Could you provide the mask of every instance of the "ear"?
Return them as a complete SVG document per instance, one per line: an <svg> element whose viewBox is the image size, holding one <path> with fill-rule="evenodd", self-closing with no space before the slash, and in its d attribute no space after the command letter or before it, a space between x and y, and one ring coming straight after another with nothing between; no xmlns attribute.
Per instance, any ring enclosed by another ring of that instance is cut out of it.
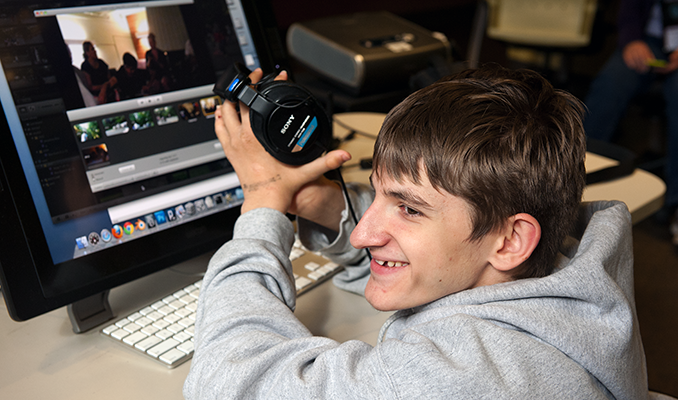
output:
<svg viewBox="0 0 678 400"><path fill-rule="evenodd" d="M491 256L489 261L495 269L503 272L507 272L517 267L528 259L538 244L541 237L541 229L540 225L536 219L530 215L525 213L521 213L510 217L505 227L500 231L501 233L498 238L496 250Z"/></svg>

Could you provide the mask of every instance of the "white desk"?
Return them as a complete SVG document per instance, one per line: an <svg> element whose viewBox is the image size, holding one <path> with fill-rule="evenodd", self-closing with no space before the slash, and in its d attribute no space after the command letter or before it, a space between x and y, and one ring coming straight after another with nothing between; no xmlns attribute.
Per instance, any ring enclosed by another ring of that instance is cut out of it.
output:
<svg viewBox="0 0 678 400"><path fill-rule="evenodd" d="M3 300L0 308L0 399L88 399L183 399L181 389L189 368L188 362L173 370L169 370L126 349L121 345L101 336L97 330L77 335L73 334L65 307L26 322L16 323L9 318ZM296 313L299 318L314 334L327 336L342 341L356 339L375 344L378 330L389 314L375 311L363 298L337 289L329 282L299 298ZM109 301L115 313L123 315L198 279L197 274L205 269L210 254L195 259L111 290ZM584 200L617 199L627 202L636 222L656 211L662 204L664 185L659 179L643 171L637 171L633 175L613 181L594 185L586 189ZM342 121L358 130L376 134L383 120L383 114L354 113L338 116ZM361 158L371 156L373 139L358 135L354 140L345 144L345 148L354 154L354 163ZM346 169L344 176L347 181L366 181L370 171L361 171L358 167ZM589 154L587 168L601 168L612 161ZM348 131L337 127L338 136L344 136Z"/></svg>

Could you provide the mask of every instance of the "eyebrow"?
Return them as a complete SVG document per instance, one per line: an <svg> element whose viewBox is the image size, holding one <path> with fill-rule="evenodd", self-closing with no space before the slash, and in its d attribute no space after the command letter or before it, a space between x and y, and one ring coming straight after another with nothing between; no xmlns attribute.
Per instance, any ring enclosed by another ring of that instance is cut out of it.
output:
<svg viewBox="0 0 678 400"><path fill-rule="evenodd" d="M432 210L434 208L429 203L420 196L412 191L413 190L404 189L402 190L382 190L382 192L385 196L395 198L400 200L408 204L417 208ZM370 175L369 180L372 187L374 188L373 180L372 179L372 175Z"/></svg>

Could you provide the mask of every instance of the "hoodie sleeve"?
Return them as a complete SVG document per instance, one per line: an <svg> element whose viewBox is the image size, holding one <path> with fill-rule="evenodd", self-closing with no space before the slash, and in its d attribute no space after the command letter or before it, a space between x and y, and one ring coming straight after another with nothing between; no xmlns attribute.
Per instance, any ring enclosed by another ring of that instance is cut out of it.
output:
<svg viewBox="0 0 678 400"><path fill-rule="evenodd" d="M381 374L376 352L370 345L355 340L341 344L328 338L314 337L294 315L295 293L289 256L294 237L293 225L283 214L271 209L256 209L242 215L235 226L233 239L224 245L212 258L202 284L196 321L195 351L190 371L184 385L185 399L310 398L355 398L357 392L378 399L392 390L387 380L378 378Z"/></svg>
<svg viewBox="0 0 678 400"><path fill-rule="evenodd" d="M325 256L340 265L344 266L344 270L335 276L333 280L334 284L341 289L362 295L370 273L369 266L370 261L366 250L353 248L350 242L350 236L356 224L350 213L348 203L345 196L345 206L340 224L340 232L330 232L314 223L300 218L298 220L299 236L303 245L312 251L319 251ZM356 215L359 219L371 204L374 198L374 192L368 185L352 183L347 185L351 205L353 206Z"/></svg>

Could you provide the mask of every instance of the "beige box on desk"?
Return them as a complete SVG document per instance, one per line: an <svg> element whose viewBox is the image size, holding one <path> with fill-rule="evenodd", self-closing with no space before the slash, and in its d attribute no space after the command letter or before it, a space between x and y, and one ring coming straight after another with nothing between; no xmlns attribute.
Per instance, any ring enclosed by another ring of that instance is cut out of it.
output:
<svg viewBox="0 0 678 400"><path fill-rule="evenodd" d="M353 94L360 94L394 85L406 85L410 76L426 68L434 58L450 61L451 45L442 34L434 33L404 19L387 12L367 12L324 18L292 24L287 33L287 45L290 55L322 76L343 87Z"/></svg>

